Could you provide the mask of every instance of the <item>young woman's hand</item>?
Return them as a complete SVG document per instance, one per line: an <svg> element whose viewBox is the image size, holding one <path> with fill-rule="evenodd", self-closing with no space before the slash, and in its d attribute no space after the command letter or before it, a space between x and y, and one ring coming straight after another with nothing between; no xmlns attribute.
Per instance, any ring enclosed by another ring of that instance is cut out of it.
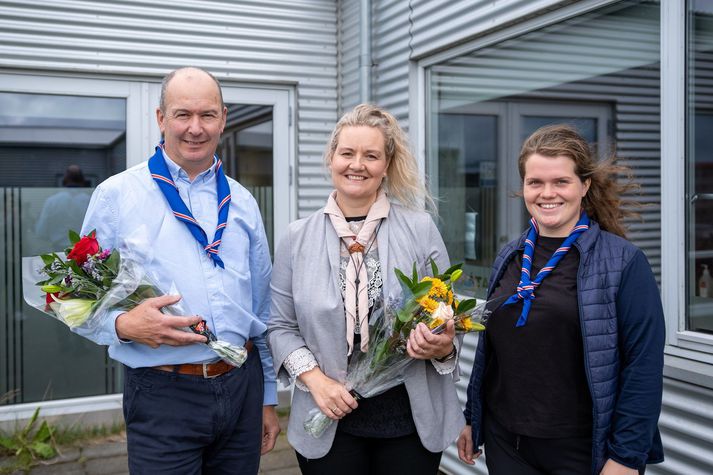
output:
<svg viewBox="0 0 713 475"><path fill-rule="evenodd" d="M470 425L466 425L457 440L457 444L459 459L463 462L470 465L474 465L477 458L481 455L481 451L474 451L473 444L471 427Z"/></svg>
<svg viewBox="0 0 713 475"><path fill-rule="evenodd" d="M639 473L638 469L633 469L623 465L611 459L608 459L599 475L638 475Z"/></svg>

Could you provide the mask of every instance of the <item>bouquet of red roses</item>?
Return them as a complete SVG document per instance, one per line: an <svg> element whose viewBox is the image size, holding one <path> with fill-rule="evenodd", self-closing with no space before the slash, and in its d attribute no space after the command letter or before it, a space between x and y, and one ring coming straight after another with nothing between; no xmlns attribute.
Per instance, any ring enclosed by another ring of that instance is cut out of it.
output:
<svg viewBox="0 0 713 475"><path fill-rule="evenodd" d="M34 257L23 258L23 291L25 302L45 313L58 319L71 328L81 327L91 329L102 326L112 311L128 311L147 299L165 294L140 264L138 259L122 258L118 250L102 249L94 231L83 237L70 230L69 237L71 245L62 253L53 252ZM247 349L217 339L203 321L186 330L206 336L208 345L225 361L235 366L241 366L247 358ZM185 304L180 302L162 308L163 312L172 315L190 315ZM179 293L172 287L171 294Z"/></svg>

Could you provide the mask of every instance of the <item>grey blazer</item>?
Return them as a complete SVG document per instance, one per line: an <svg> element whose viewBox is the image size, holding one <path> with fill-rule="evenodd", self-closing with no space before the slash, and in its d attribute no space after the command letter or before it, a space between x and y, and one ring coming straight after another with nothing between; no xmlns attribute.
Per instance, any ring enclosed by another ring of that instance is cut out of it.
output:
<svg viewBox="0 0 713 475"><path fill-rule="evenodd" d="M310 216L292 223L276 251L271 283L272 299L268 338L278 376L283 382L288 383L288 374L283 365L285 358L296 349L305 346L314 354L322 371L334 380L343 380L347 366L346 328L344 307L339 285L339 239L326 215L321 210ZM396 296L402 291L393 270L395 266L407 272L416 261L420 275L430 274L429 258L433 258L441 270L448 267L448 258L443 241L430 215L392 204L389 215L383 222L377 238L379 258L381 263L384 296ZM455 382L458 378L458 365L453 374L439 375L430 361L418 361L407 370L405 382L418 434L425 448L433 452L440 452L456 439L465 422L455 390ZM320 458L327 454L334 438L336 424L332 424L318 440L304 432L303 424L310 410L317 407L310 393L295 388L287 433L289 442L300 454L309 459Z"/></svg>

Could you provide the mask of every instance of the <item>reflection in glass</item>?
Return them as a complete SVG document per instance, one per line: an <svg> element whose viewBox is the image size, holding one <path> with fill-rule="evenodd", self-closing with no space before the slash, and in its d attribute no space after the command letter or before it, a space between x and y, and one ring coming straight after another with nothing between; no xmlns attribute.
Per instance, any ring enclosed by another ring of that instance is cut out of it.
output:
<svg viewBox="0 0 713 475"><path fill-rule="evenodd" d="M126 99L0 92L0 205L5 209L0 224L0 247L3 251L0 279L0 343L4 355L0 360L0 395L14 391L18 395L5 403L16 403L115 393L119 391L119 365L108 359L106 349L72 333L64 325L24 304L20 287L21 257L62 250L68 243L68 229L79 230L92 192L91 187L126 167Z"/></svg>
<svg viewBox="0 0 713 475"><path fill-rule="evenodd" d="M496 206L497 166L497 143L493 140L497 135L497 116L457 114L448 113L439 115L439 145L438 154L440 171L438 178L439 201L440 205L439 214L443 223L442 234L449 247L449 257L454 262L464 262L464 278L461 283L460 292L471 292L486 285L488 276L484 270L489 269L497 250Z"/></svg>
<svg viewBox="0 0 713 475"><path fill-rule="evenodd" d="M227 104L228 110L228 119L219 147L219 154L225 165L225 171L227 175L235 179L252 193L258 203L261 213L272 255L274 233L273 202L273 112L272 106L260 106L236 104Z"/></svg>
<svg viewBox="0 0 713 475"><path fill-rule="evenodd" d="M660 246L659 19L659 2L634 0L620 2L440 63L427 68L427 164L431 177L431 186L439 201L440 228L453 262L465 260L468 288L458 290L484 298L491 264L498 249L524 231L527 218L521 198L516 194L521 188L517 160L523 140L542 125L557 123L571 123L589 140L595 153L602 157L613 151L621 164L631 168L642 191L641 196L627 197L646 205L641 208L642 222L629 222L629 238L645 251L656 274L660 272Z"/></svg>
<svg viewBox="0 0 713 475"><path fill-rule="evenodd" d="M709 333L713 333L713 244L713 133L713 93L710 88L711 72L713 65L713 0L695 0L688 3L690 28L688 34L689 94L688 153L688 173L687 196L690 204L687 217L689 225L688 248L688 285L689 307L687 325L688 330Z"/></svg>

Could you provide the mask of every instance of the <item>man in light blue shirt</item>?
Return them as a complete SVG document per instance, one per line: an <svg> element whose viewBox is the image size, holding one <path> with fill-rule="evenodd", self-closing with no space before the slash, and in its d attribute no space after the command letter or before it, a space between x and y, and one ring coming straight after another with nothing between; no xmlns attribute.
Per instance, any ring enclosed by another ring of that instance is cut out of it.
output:
<svg viewBox="0 0 713 475"><path fill-rule="evenodd" d="M244 474L257 473L260 455L272 449L280 429L274 407L277 403L276 378L265 337L270 301L269 289L271 266L268 245L257 203L246 189L223 174L221 164L214 155L228 115L218 81L204 70L183 67L164 78L157 118L164 140L152 158L104 181L94 192L83 225L83 235L93 230L103 248L118 248L123 256L139 259L166 291L174 294L147 300L130 311L106 314L104 325L83 334L98 343L109 345L109 355L125 365L124 409L131 473L221 473ZM221 361L205 343L205 337L184 330L203 319L218 338L250 349L246 363L237 369ZM170 316L160 312L161 308L179 301L186 309L184 316Z"/></svg>

